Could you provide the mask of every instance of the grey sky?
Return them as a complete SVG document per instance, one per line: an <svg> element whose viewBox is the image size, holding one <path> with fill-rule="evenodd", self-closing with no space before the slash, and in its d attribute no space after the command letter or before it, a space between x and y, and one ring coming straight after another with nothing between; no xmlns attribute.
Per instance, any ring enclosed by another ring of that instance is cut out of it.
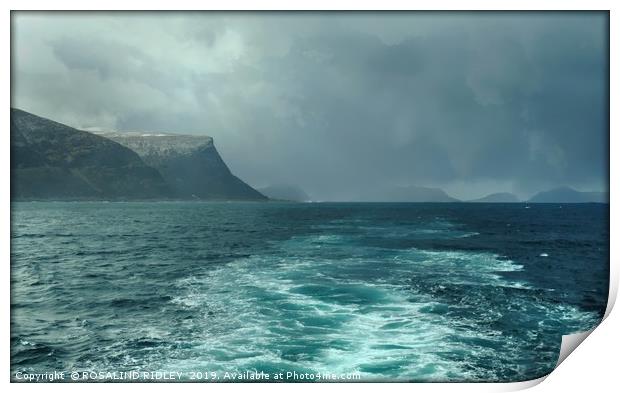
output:
<svg viewBox="0 0 620 393"><path fill-rule="evenodd" d="M471 198L505 190L526 197L539 190L567 184L583 190L607 190L608 162L608 26L606 13L74 13L19 13L13 13L13 106L77 127L125 130L151 130L210 135L233 172L255 187L281 182L299 185L316 199L347 199L394 185L440 186L456 197Z"/></svg>

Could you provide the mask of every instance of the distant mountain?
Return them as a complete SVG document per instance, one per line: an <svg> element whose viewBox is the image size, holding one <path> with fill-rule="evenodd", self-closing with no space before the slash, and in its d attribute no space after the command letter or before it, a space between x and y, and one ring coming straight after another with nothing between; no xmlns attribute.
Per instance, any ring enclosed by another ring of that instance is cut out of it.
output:
<svg viewBox="0 0 620 393"><path fill-rule="evenodd" d="M478 199L471 200L468 202L477 203L516 203L521 201L514 195L515 194L504 192L500 193L494 193Z"/></svg>
<svg viewBox="0 0 620 393"><path fill-rule="evenodd" d="M554 189L538 193L528 200L529 202L536 203L586 203L590 202L605 203L609 203L609 192L581 192L568 187L560 187Z"/></svg>
<svg viewBox="0 0 620 393"><path fill-rule="evenodd" d="M449 196L446 192L441 189L437 188L414 186L408 186L404 187L396 187L375 193L371 196L363 200L367 201L388 202L459 202L459 200Z"/></svg>
<svg viewBox="0 0 620 393"><path fill-rule="evenodd" d="M97 134L114 141L136 152L146 164L158 170L172 190L175 197L185 199L236 200L267 200L266 197L233 175L217 151L211 137L203 136L142 132L138 133L104 132L97 132Z"/></svg>
<svg viewBox="0 0 620 393"><path fill-rule="evenodd" d="M273 185L258 189L261 193L271 199L278 200L295 201L299 202L310 201L310 198L300 187L292 185Z"/></svg>
<svg viewBox="0 0 620 393"><path fill-rule="evenodd" d="M133 199L154 198L166 198L171 196L171 190L157 170L146 165L135 152L111 140L40 117L18 109L11 108L10 140L11 156L11 199L90 199L129 198Z"/></svg>

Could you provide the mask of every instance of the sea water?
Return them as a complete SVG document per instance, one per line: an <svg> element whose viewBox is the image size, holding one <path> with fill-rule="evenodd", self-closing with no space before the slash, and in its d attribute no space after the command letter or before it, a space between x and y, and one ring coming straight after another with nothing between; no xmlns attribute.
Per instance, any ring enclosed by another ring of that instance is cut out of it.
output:
<svg viewBox="0 0 620 393"><path fill-rule="evenodd" d="M178 373L184 381L199 372L220 376L226 373L247 381L255 373L355 375L360 381L521 381L549 374L557 361L562 335L592 329L601 320L606 305L609 280L609 205L595 204L520 204L240 203L168 202L25 202L12 204L11 243L11 378L17 373L41 373L58 371Z"/></svg>

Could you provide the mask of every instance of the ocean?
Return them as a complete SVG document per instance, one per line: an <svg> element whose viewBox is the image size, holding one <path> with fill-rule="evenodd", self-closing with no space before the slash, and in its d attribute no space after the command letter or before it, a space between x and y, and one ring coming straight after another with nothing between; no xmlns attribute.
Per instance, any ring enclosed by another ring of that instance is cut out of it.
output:
<svg viewBox="0 0 620 393"><path fill-rule="evenodd" d="M599 323L606 307L609 279L609 204L325 203L107 202L14 202L11 208L11 380L19 373L79 372L84 373L178 373L181 381L226 379L227 374L247 381L257 374L302 376L293 380L321 381L328 374L341 381L522 381L548 374L556 365L562 335L591 329Z"/></svg>

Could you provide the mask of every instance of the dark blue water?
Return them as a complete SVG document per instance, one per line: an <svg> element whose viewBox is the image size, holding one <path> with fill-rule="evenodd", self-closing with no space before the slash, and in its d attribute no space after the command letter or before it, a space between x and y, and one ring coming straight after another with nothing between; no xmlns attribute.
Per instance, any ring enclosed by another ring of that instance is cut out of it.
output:
<svg viewBox="0 0 620 393"><path fill-rule="evenodd" d="M535 378L551 371L557 360L562 335L590 329L600 321L606 305L609 267L609 205L448 204L297 204L275 203L90 203L34 202L12 204L11 349L12 376L18 371L37 372L84 370L99 371L163 371L263 372L358 373L363 381L514 381Z"/></svg>

